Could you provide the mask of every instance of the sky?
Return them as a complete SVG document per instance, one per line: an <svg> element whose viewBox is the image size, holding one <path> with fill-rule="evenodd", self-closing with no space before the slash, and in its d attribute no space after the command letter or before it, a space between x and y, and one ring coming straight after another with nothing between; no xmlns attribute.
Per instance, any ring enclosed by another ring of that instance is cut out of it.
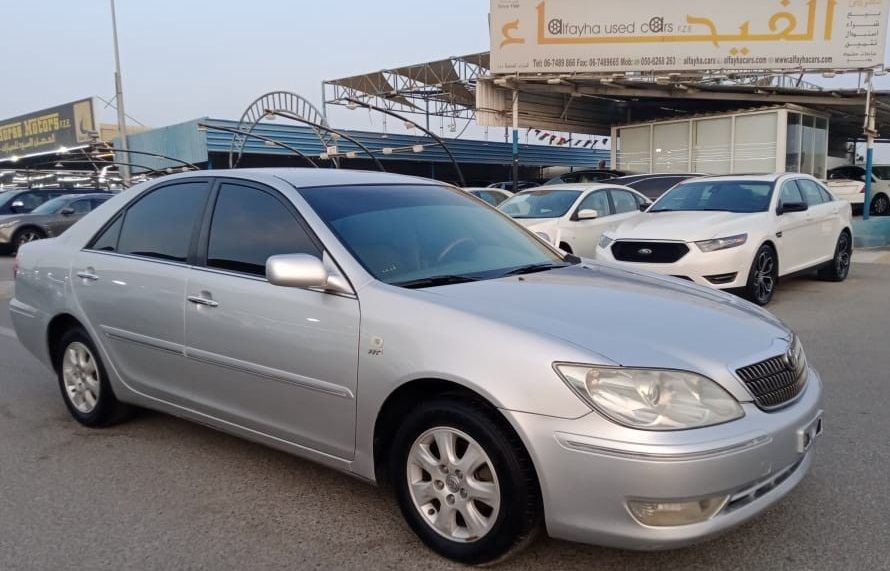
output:
<svg viewBox="0 0 890 571"><path fill-rule="evenodd" d="M488 0L116 0L126 110L128 115L149 126L162 126L205 116L236 120L256 97L271 90L292 90L320 106L322 80L488 50ZM99 96L111 101L114 94L114 63L109 0L1 0L4 26L0 38L2 85L0 89L0 118L7 118L86 97ZM335 127L381 130L381 115L338 108L331 111L330 121ZM856 86L855 76L826 81L818 76L813 80L828 85ZM99 107L102 122L115 122L114 109ZM890 74L877 81L879 88L890 89ZM481 130L473 128L469 133L479 137Z"/></svg>
<svg viewBox="0 0 890 571"><path fill-rule="evenodd" d="M255 98L271 90L292 90L320 106L322 81L393 67L488 50L487 0L239 0L116 0L116 6L126 114L149 126L163 126L204 116L237 119ZM0 89L0 119L95 95L111 100L114 95L114 61L109 0L2 0L3 31L0 35L2 85ZM380 129L381 117L342 109L330 120L335 126ZM100 112L104 122L115 122L113 108Z"/></svg>

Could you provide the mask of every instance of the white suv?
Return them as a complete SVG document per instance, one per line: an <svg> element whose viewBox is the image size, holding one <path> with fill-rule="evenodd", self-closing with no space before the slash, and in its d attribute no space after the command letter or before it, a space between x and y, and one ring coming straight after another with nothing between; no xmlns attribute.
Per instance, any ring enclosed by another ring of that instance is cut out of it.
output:
<svg viewBox="0 0 890 571"><path fill-rule="evenodd" d="M835 281L843 281L849 273L852 249L851 204L835 197L813 177L797 174L773 174L750 176L726 176L695 179L678 185L661 197L644 215L623 223L613 231L604 234L597 248L596 259L678 277L720 289L743 289L747 298L760 305L766 305L771 300L780 276L818 268L821 277Z"/></svg>

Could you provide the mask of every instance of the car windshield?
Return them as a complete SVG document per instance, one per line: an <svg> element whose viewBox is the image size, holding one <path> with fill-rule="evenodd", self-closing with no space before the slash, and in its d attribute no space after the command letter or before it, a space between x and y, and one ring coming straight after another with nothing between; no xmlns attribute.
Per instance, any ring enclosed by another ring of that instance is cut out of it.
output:
<svg viewBox="0 0 890 571"><path fill-rule="evenodd" d="M58 197L44 203L30 212L33 214L53 214L62 209L68 200L68 197Z"/></svg>
<svg viewBox="0 0 890 571"><path fill-rule="evenodd" d="M670 190L655 203L647 212L652 213L675 211L724 211L740 213L764 212L768 210L773 189L773 183L765 181L725 180L709 181L683 183Z"/></svg>
<svg viewBox="0 0 890 571"><path fill-rule="evenodd" d="M306 188L300 190L301 195L362 266L377 279L389 284L410 287L421 287L496 278L516 273L568 265L557 253L495 211L460 192L434 185L376 185L368 186Z"/></svg>
<svg viewBox="0 0 890 571"><path fill-rule="evenodd" d="M526 191L512 197L501 204L498 209L515 219L534 219L557 218L564 216L570 209L581 195L581 191L575 190L536 190L532 191Z"/></svg>

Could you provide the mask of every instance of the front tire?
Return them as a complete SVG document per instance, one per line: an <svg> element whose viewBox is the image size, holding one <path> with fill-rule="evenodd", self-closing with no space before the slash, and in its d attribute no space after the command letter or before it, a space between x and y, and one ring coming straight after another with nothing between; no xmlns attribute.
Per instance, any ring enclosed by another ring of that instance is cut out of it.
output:
<svg viewBox="0 0 890 571"><path fill-rule="evenodd" d="M540 526L542 512L539 487L531 461L517 436L487 407L455 399L444 398L422 404L407 414L394 438L389 469L400 508L408 524L426 545L442 556L467 564L485 564L500 561L518 552L532 540Z"/></svg>
<svg viewBox="0 0 890 571"><path fill-rule="evenodd" d="M818 272L818 276L822 279L835 282L842 282L848 277L850 269L852 252L852 241L850 236L846 231L839 236L834 257L830 264Z"/></svg>
<svg viewBox="0 0 890 571"><path fill-rule="evenodd" d="M762 245L757 251L753 260L745 290L745 297L757 305L764 306L768 305L772 299L778 282L778 260L774 250L768 245Z"/></svg>
<svg viewBox="0 0 890 571"><path fill-rule="evenodd" d="M66 407L77 422L85 426L95 428L109 426L122 421L129 415L131 408L117 400L110 385L104 365L94 344L84 329L76 326L63 335L58 345L58 350L55 356L59 384Z"/></svg>
<svg viewBox="0 0 890 571"><path fill-rule="evenodd" d="M37 228L24 228L17 231L12 240L13 248L17 251L24 245L33 241L44 239L46 238L46 233Z"/></svg>
<svg viewBox="0 0 890 571"><path fill-rule="evenodd" d="M890 212L890 197L882 193L883 194L878 194L872 199L870 211L870 215L875 216L887 216Z"/></svg>

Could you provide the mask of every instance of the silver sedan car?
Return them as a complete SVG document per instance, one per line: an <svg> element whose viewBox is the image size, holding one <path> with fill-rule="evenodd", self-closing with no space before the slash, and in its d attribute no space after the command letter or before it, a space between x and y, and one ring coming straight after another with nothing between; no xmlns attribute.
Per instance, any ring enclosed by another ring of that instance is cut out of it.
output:
<svg viewBox="0 0 890 571"><path fill-rule="evenodd" d="M57 373L63 399L74 419L89 427L103 427L124 419L133 405L164 411L322 463L368 481L389 484L409 526L435 552L465 563L493 563L519 550L542 528L553 537L631 549L663 549L699 541L747 521L786 495L807 473L821 428L821 382L792 331L767 312L734 297L683 281L603 266L555 250L499 212L455 188L419 178L352 171L277 169L192 172L142 184L109 200L60 237L24 245L18 256L12 315L20 341Z"/></svg>

